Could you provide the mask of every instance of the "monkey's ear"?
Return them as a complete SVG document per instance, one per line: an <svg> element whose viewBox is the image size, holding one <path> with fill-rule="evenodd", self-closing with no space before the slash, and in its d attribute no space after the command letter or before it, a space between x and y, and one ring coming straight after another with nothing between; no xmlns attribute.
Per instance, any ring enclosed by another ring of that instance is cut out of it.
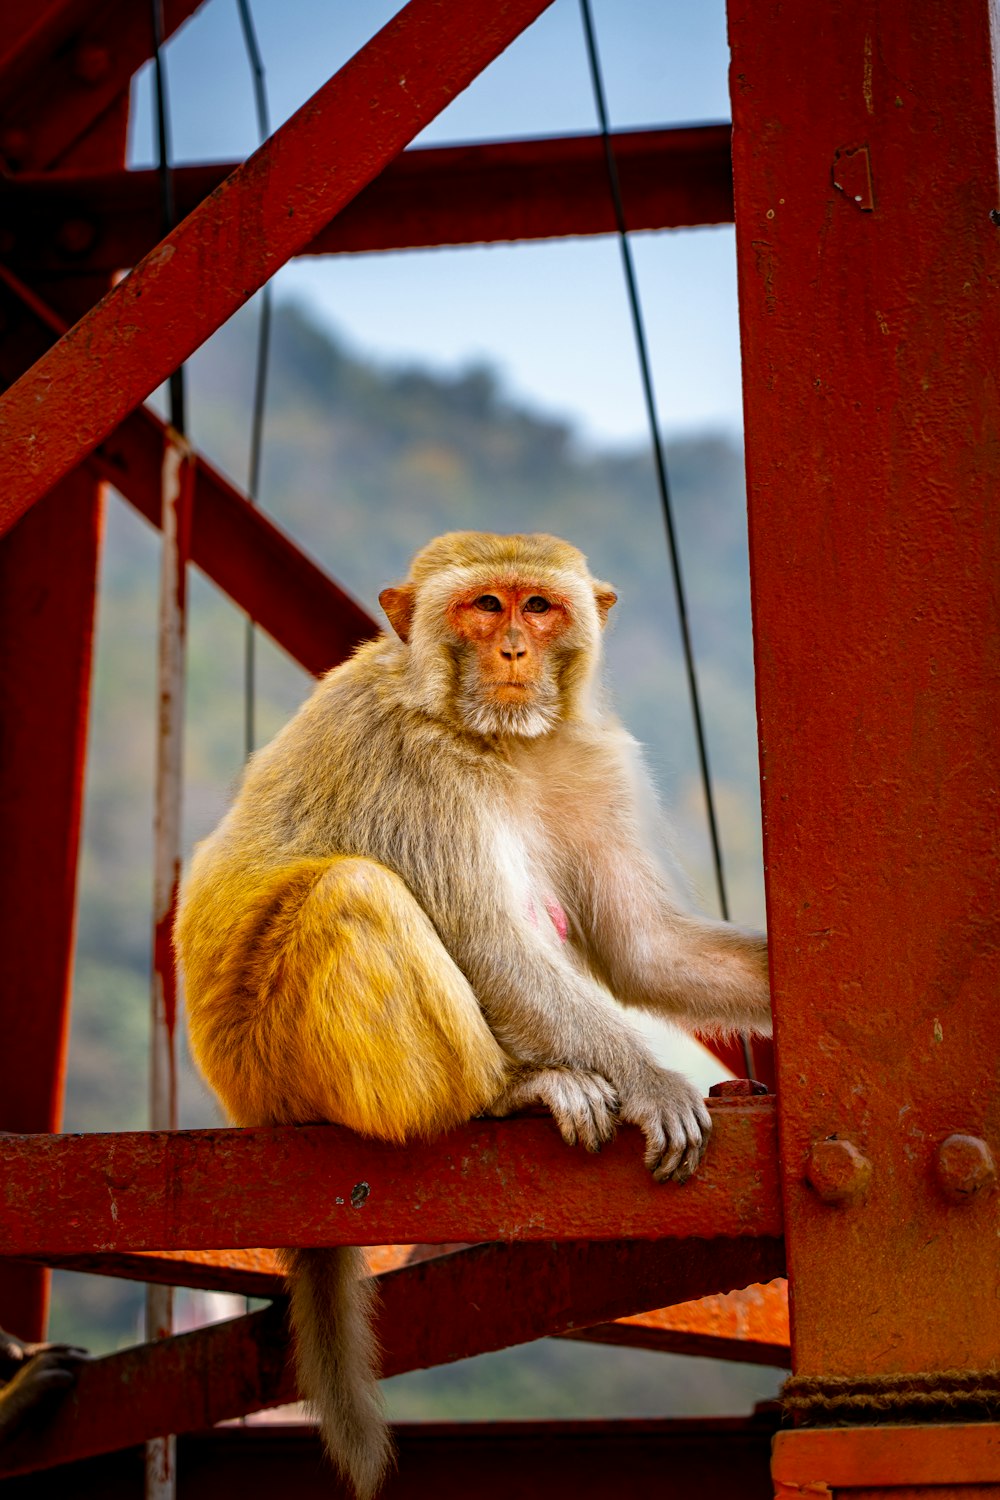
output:
<svg viewBox="0 0 1000 1500"><path fill-rule="evenodd" d="M602 628L606 622L609 611L617 601L618 595L606 585L598 585L595 589L595 599Z"/></svg>
<svg viewBox="0 0 1000 1500"><path fill-rule="evenodd" d="M403 585L398 587L390 587L380 591L379 601L395 632L404 643L408 640L413 615L415 600L415 591L412 585Z"/></svg>

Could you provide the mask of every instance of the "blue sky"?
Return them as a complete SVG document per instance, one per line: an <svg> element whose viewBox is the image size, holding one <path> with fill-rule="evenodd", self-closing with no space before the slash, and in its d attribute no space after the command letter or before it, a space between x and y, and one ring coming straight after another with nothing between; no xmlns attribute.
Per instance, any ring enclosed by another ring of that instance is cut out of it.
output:
<svg viewBox="0 0 1000 1500"><path fill-rule="evenodd" d="M584 440L604 443L641 440L647 430L617 246L610 238L301 260L275 278L280 295L295 295L356 348L387 363L420 362L450 371L484 359L501 370L510 393L575 421ZM739 429L741 412L733 231L724 228L636 235L632 241L649 335L661 421L668 432L696 428ZM729 113L723 0L593 0L612 122L617 128L724 120ZM418 138L429 144L594 130L596 126L577 0L559 0ZM250 79L234 0L209 0L166 48L173 144L177 161L237 159L249 154L257 143ZM401 6L384 0L251 0L266 71L273 125L288 117ZM138 167L154 160L148 68L136 80L130 162Z"/></svg>

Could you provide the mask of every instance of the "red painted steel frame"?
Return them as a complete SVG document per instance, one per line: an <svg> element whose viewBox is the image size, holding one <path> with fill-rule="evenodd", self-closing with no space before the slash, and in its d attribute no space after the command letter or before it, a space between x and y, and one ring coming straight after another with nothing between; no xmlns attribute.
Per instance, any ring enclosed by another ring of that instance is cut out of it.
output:
<svg viewBox="0 0 1000 1500"><path fill-rule="evenodd" d="M956 1204L944 1194L934 1172L939 1144L955 1131L982 1138L1000 1156L996 983L1000 661L998 466L1000 451L1000 232L990 215L1000 205L990 0L788 6L775 0L730 0L736 197L756 650L795 1371L807 1377L995 1367L1000 1338L997 1192ZM871 1161L870 1183L850 1202L825 1202L805 1177L812 1146L836 1135ZM957 1451L951 1481L967 1477Z"/></svg>
<svg viewBox="0 0 1000 1500"><path fill-rule="evenodd" d="M262 1239L273 1245L481 1241L498 1239L657 1238L774 1235L781 1233L773 1102L766 1099L736 1107L712 1102L714 1132L707 1158L689 1185L656 1185L642 1166L642 1137L630 1126L598 1158L566 1148L549 1120L475 1121L429 1143L399 1148L357 1137L337 1126L19 1137L5 1141L0 1254L24 1257L167 1247L202 1249L256 1247Z"/></svg>
<svg viewBox="0 0 1000 1500"><path fill-rule="evenodd" d="M205 202L193 212L0 400L0 526L9 527L41 494L92 451L111 430L341 209L504 48L552 2L540 0L411 0L403 9Z"/></svg>
<svg viewBox="0 0 1000 1500"><path fill-rule="evenodd" d="M0 21L0 155L8 169L36 171L61 166L80 168L79 145L89 148L128 91L131 75L150 57L152 46L150 8L133 0L46 0L5 0ZM164 35L170 37L198 7L202 0L163 0ZM118 163L90 161L90 168L110 168Z"/></svg>
<svg viewBox="0 0 1000 1500"><path fill-rule="evenodd" d="M383 1371L387 1376L517 1344L668 1299L679 1300L782 1270L783 1250L779 1239L690 1241L668 1247L654 1243L482 1245L395 1271L381 1278L378 1329ZM44 1429L5 1446L0 1457L0 1475L48 1466L127 1445L165 1432L182 1433L297 1398L282 1305L96 1361L81 1372L78 1385Z"/></svg>

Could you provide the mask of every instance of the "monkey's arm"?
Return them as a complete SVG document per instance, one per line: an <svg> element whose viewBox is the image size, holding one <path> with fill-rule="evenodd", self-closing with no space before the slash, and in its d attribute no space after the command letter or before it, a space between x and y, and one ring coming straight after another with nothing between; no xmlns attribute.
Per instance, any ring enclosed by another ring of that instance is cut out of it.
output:
<svg viewBox="0 0 1000 1500"><path fill-rule="evenodd" d="M519 1061L541 1068L567 1066L599 1075L611 1082L618 1096L621 1118L642 1128L646 1141L646 1163L658 1180L686 1181L701 1160L711 1128L711 1120L700 1093L681 1075L660 1069L643 1041L604 989L571 966L561 951L532 930L527 921L519 925L515 916L495 918L476 928L441 932L446 944L471 983L492 1030L508 1052Z"/></svg>
<svg viewBox="0 0 1000 1500"><path fill-rule="evenodd" d="M654 863L640 846L619 842L607 844L582 867L578 879L582 887L582 940L592 964L621 1002L685 1021L700 1029L746 1030L770 1035L771 1019L766 938L727 923L700 918L681 909Z"/></svg>

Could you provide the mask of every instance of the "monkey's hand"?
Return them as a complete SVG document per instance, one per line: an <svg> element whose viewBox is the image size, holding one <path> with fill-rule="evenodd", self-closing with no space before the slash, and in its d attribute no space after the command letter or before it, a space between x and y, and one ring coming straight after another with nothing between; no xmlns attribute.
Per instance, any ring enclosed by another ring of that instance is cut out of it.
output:
<svg viewBox="0 0 1000 1500"><path fill-rule="evenodd" d="M637 1080L620 1088L621 1098L620 1118L625 1122L638 1125L646 1140L645 1164L659 1183L672 1179L679 1184L686 1182L697 1168L705 1152L712 1126L711 1118L701 1094L683 1075L651 1067Z"/></svg>
<svg viewBox="0 0 1000 1500"><path fill-rule="evenodd" d="M536 1076L538 1097L549 1109L564 1141L571 1146L582 1143L588 1151L595 1153L613 1137L618 1123L619 1099L609 1082L599 1074L587 1071L553 1068L540 1071Z"/></svg>
<svg viewBox="0 0 1000 1500"><path fill-rule="evenodd" d="M610 1083L601 1075L590 1071L560 1067L540 1067L527 1069L509 1080L501 1096L491 1102L488 1115L500 1118L532 1105L540 1104L549 1109L564 1141L570 1145L583 1144L588 1151L596 1152L613 1137L618 1121L618 1097Z"/></svg>

